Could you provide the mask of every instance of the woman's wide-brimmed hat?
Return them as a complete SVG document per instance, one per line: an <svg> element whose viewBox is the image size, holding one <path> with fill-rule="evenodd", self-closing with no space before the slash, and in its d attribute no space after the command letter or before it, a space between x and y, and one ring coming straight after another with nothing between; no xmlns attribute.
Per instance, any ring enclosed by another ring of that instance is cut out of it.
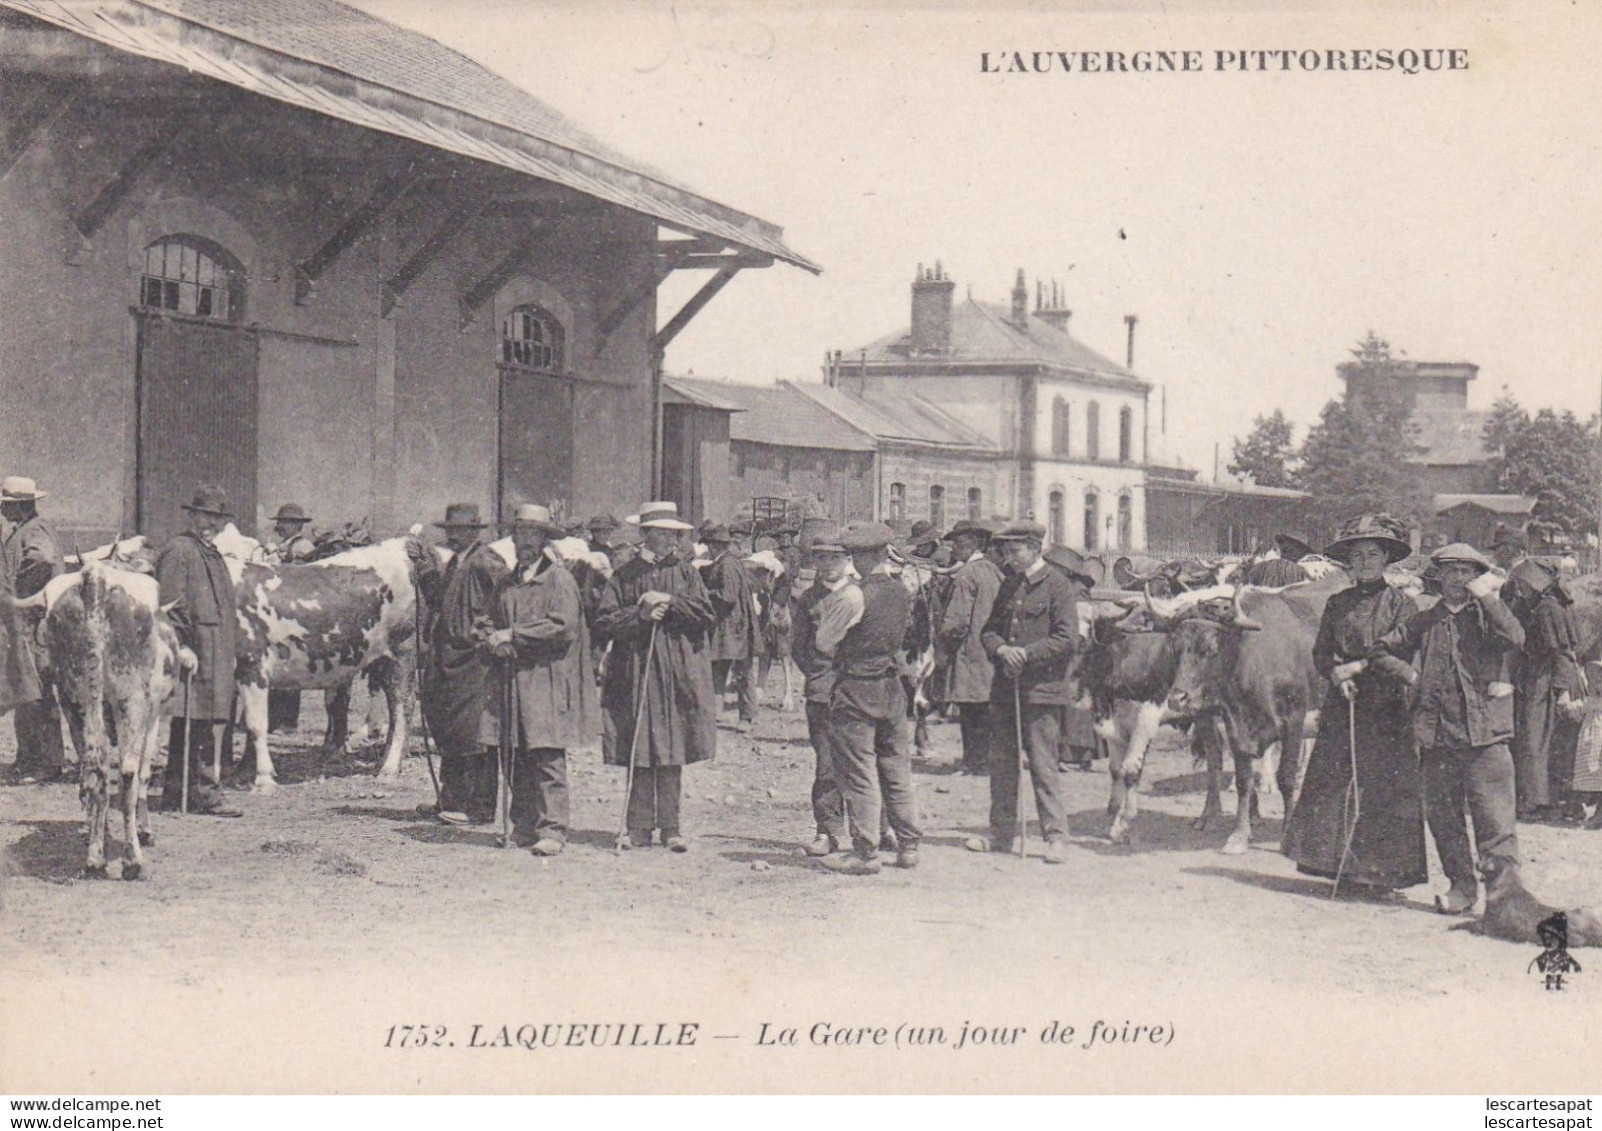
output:
<svg viewBox="0 0 1602 1131"><path fill-rule="evenodd" d="M202 485L198 487L190 503L182 505L182 509L222 518L234 518L226 492L222 488Z"/></svg>
<svg viewBox="0 0 1602 1131"><path fill-rule="evenodd" d="M1389 563L1399 562L1412 554L1411 533L1406 524L1386 514L1365 514L1347 523L1341 530L1337 539L1326 546L1323 551L1324 556L1344 561L1355 543L1365 541L1375 542L1384 549Z"/></svg>
<svg viewBox="0 0 1602 1131"><path fill-rule="evenodd" d="M488 525L481 520L479 508L475 503L452 503L447 505L444 519L432 524L445 529L462 528L483 529Z"/></svg>
<svg viewBox="0 0 1602 1131"><path fill-rule="evenodd" d="M627 516L627 523L644 528L655 528L679 531L692 531L694 527L680 518L677 504L669 501L652 501L641 506L639 513Z"/></svg>
<svg viewBox="0 0 1602 1131"><path fill-rule="evenodd" d="M23 476L9 476L0 481L0 502L30 502L46 497L48 492L38 490L35 481L31 478Z"/></svg>
<svg viewBox="0 0 1602 1131"><path fill-rule="evenodd" d="M311 516L297 503L285 503L279 507L277 512L271 517L274 522L292 522L307 523L311 521Z"/></svg>
<svg viewBox="0 0 1602 1131"><path fill-rule="evenodd" d="M539 530L551 537L559 538L564 536L565 530L561 525L555 522L549 507L537 504L520 504L515 507L510 525L514 530L518 528L531 528Z"/></svg>

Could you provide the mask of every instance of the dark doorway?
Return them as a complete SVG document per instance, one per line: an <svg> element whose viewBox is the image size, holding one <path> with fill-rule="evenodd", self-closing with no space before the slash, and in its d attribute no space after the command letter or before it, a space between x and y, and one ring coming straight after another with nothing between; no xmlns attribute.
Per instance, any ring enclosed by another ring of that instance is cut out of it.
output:
<svg viewBox="0 0 1602 1131"><path fill-rule="evenodd" d="M550 506L557 515L565 512L572 495L573 446L575 398L573 381L564 378L539 375L519 366L501 365L499 376L498 507L501 520L508 521L514 507L524 502Z"/></svg>

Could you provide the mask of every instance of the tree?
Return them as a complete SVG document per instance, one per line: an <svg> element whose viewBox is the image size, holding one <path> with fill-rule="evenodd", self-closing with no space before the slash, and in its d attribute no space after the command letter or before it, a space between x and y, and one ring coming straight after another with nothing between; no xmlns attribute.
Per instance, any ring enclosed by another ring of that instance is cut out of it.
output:
<svg viewBox="0 0 1602 1131"><path fill-rule="evenodd" d="M1595 422L1582 422L1570 411L1540 410L1532 417L1508 395L1498 400L1485 430L1486 445L1498 449L1497 482L1502 491L1536 498L1533 523L1573 543L1596 530L1597 486L1602 475L1602 459Z"/></svg>
<svg viewBox="0 0 1602 1131"><path fill-rule="evenodd" d="M1256 416L1251 433L1243 439L1233 441L1233 457L1228 468L1232 474L1249 478L1255 484L1266 487L1289 488L1295 485L1294 461L1298 457L1293 443L1292 426L1282 410L1276 409L1270 416Z"/></svg>
<svg viewBox="0 0 1602 1131"><path fill-rule="evenodd" d="M1422 450L1410 417L1412 405L1404 384L1396 379L1403 364L1392 357L1389 344L1371 332L1352 352L1353 360L1339 367L1347 387L1343 398L1328 402L1302 447L1299 485L1311 494L1314 510L1331 523L1358 513L1383 511L1417 524L1430 516L1430 500L1415 477L1399 473L1405 461Z"/></svg>

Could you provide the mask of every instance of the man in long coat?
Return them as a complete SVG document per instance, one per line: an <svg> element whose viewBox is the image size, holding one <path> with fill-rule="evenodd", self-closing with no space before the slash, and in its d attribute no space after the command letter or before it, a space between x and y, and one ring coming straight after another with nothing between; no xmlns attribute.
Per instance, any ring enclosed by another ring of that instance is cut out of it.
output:
<svg viewBox="0 0 1602 1131"><path fill-rule="evenodd" d="M483 708L490 684L491 658L484 642L494 610L496 587L509 570L501 556L482 539L485 527L476 504L450 503L441 526L453 556L441 572L434 557L425 555L418 563L418 584L433 613L421 701L425 721L440 756L440 806L419 806L419 810L449 824L485 823L492 822L496 803L497 775L494 758L486 754L480 740Z"/></svg>
<svg viewBox="0 0 1602 1131"><path fill-rule="evenodd" d="M680 549L681 534L694 528L679 519L676 503L651 501L627 521L641 529L644 542L638 554L614 573L602 594L596 617L598 640L609 640L613 648L602 691L604 761L613 765L633 765L633 780L627 804L627 844L634 849L650 846L653 830L660 830L663 845L679 853L689 849L679 821L683 766L714 757L717 714L709 642L717 615L698 571ZM643 677L644 703L639 703ZM641 729L636 742L636 717Z"/></svg>
<svg viewBox="0 0 1602 1131"><path fill-rule="evenodd" d="M224 800L220 784L212 775L217 728L230 719L235 683L235 665L238 625L234 586L227 564L213 543L225 523L233 517L226 495L220 488L201 486L185 509L189 514L189 528L166 541L156 563L160 603L171 606L169 617L180 641L179 662L187 677L176 693L161 807L171 810L180 809L185 761L189 760L190 812L223 817L238 817L242 813Z"/></svg>
<svg viewBox="0 0 1602 1131"><path fill-rule="evenodd" d="M524 843L531 834L535 856L558 856L567 842L569 815L566 750L583 745L598 726L597 701L591 676L588 635L578 584L570 572L547 548L548 541L563 534L545 506L527 504L517 507L511 527L518 563L497 588L493 624L487 643L498 668L486 701L480 735L485 747L495 752L500 744L502 716L512 721L511 812L515 832Z"/></svg>
<svg viewBox="0 0 1602 1131"><path fill-rule="evenodd" d="M37 501L49 493L38 490L33 479L14 475L0 482L0 512L5 532L0 537L0 592L9 592L18 599L33 597L64 567L55 532L37 512ZM35 636L18 633L17 659L37 676L38 696L18 703L15 709L16 754L15 772L21 781L57 779L62 773L67 759L47 651Z"/></svg>
<svg viewBox="0 0 1602 1131"><path fill-rule="evenodd" d="M1528 557L1515 565L1501 595L1525 630L1525 644L1514 665L1514 736L1512 742L1519 820L1551 820L1571 806L1570 783L1578 734L1578 712L1574 702L1585 699L1588 689L1578 658L1580 643L1567 594L1551 572Z"/></svg>
<svg viewBox="0 0 1602 1131"><path fill-rule="evenodd" d="M1088 771L1100 753L1101 739L1096 735L1094 713L1085 691L1080 685L1072 664L1069 691L1070 703L1062 709L1059 766ZM1091 601L1091 591L1098 582L1101 563L1095 559L1087 559L1069 547L1058 545L1045 550L1042 556L1046 563L1064 574L1073 586L1076 603Z"/></svg>
<svg viewBox="0 0 1602 1131"><path fill-rule="evenodd" d="M702 570L702 578L717 615L711 641L711 655L715 688L720 707L732 679L736 686L740 722L748 726L754 723L757 702L753 660L759 651L757 598L753 579L733 547L733 539L726 525L704 522L699 532L701 540L712 556L712 562Z"/></svg>
<svg viewBox="0 0 1602 1131"><path fill-rule="evenodd" d="M937 629L942 685L932 698L959 706L962 749L961 772L977 776L988 772L988 713L994 668L980 640L1003 580L1002 571L983 554L993 531L981 522L962 519L946 536L957 566Z"/></svg>

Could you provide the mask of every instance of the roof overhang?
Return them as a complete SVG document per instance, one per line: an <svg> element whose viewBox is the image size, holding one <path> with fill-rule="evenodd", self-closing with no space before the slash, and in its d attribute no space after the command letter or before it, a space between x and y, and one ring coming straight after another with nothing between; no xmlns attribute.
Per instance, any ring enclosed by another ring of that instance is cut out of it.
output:
<svg viewBox="0 0 1602 1131"><path fill-rule="evenodd" d="M777 226L633 170L543 138L249 42L131 0L0 0L0 7L18 11L133 57L157 61L275 101L551 182L654 219L664 227L760 257L740 266L761 266L761 258L773 258L818 274L821 267L787 247Z"/></svg>

